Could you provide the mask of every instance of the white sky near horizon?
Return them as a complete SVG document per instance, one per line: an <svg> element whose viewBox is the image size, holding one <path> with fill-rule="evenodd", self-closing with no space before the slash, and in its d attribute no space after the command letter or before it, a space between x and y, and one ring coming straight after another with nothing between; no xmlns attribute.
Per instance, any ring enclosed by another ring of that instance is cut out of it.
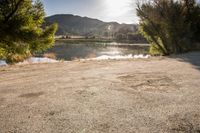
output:
<svg viewBox="0 0 200 133"><path fill-rule="evenodd" d="M126 23L130 24L134 23L138 23L138 17L137 17L135 9L136 5L136 0L42 0L44 4L45 8L45 11L47 15L48 16L56 14L71 14L83 16L100 19L101 20L107 22L115 21L119 23Z"/></svg>

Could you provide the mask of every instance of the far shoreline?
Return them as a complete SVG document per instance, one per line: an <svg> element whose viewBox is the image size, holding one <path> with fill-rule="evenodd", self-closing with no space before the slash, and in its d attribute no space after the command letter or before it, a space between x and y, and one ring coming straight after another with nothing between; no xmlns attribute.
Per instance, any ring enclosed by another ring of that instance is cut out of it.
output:
<svg viewBox="0 0 200 133"><path fill-rule="evenodd" d="M59 38L57 38L56 37L55 42L60 42L75 43L92 42L90 43L94 42L105 43L116 43L114 42L119 43L135 44L147 44L149 43L145 41L135 40L121 40L113 39L97 38L90 38L86 39L84 38L68 39L64 38L66 39Z"/></svg>

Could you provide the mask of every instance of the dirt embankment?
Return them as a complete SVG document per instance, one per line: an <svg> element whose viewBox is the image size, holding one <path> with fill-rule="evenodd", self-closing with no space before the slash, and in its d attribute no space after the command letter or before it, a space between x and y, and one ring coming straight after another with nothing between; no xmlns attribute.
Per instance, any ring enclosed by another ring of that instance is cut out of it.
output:
<svg viewBox="0 0 200 133"><path fill-rule="evenodd" d="M186 133L196 133L200 132L200 55L199 53L192 53L171 58L139 60L109 61L91 61L64 63L44 64L4 67L0 69L0 132L23 133L31 132L36 133L112 133L131 133L135 132L140 133L158 133L162 132L169 133L177 133L181 132Z"/></svg>

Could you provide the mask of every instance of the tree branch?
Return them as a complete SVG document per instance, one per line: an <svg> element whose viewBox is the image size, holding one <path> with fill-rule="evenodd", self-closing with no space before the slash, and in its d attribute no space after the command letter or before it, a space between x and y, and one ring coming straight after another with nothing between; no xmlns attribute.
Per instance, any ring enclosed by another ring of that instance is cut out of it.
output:
<svg viewBox="0 0 200 133"><path fill-rule="evenodd" d="M9 21L10 18L16 13L19 8L21 3L25 1L23 0L19 0L18 2L14 1L16 2L14 7L11 9L13 9L10 14L8 14L3 22L5 23ZM13 5L13 2L12 3Z"/></svg>

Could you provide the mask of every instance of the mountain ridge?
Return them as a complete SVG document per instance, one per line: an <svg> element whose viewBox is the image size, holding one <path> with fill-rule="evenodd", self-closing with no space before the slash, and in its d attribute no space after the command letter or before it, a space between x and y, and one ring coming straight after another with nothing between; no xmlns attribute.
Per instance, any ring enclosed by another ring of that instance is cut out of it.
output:
<svg viewBox="0 0 200 133"><path fill-rule="evenodd" d="M68 14L58 14L50 16L49 16L45 18L45 24L48 25L53 23L57 23L58 25L58 30L56 34L57 35L74 35L93 36L106 36L109 34L113 34L117 32L121 29L125 29L130 31L128 32L136 32L137 30L137 25L133 24L121 24L117 22L105 22L101 20L93 18L86 17L82 17L78 15Z"/></svg>

